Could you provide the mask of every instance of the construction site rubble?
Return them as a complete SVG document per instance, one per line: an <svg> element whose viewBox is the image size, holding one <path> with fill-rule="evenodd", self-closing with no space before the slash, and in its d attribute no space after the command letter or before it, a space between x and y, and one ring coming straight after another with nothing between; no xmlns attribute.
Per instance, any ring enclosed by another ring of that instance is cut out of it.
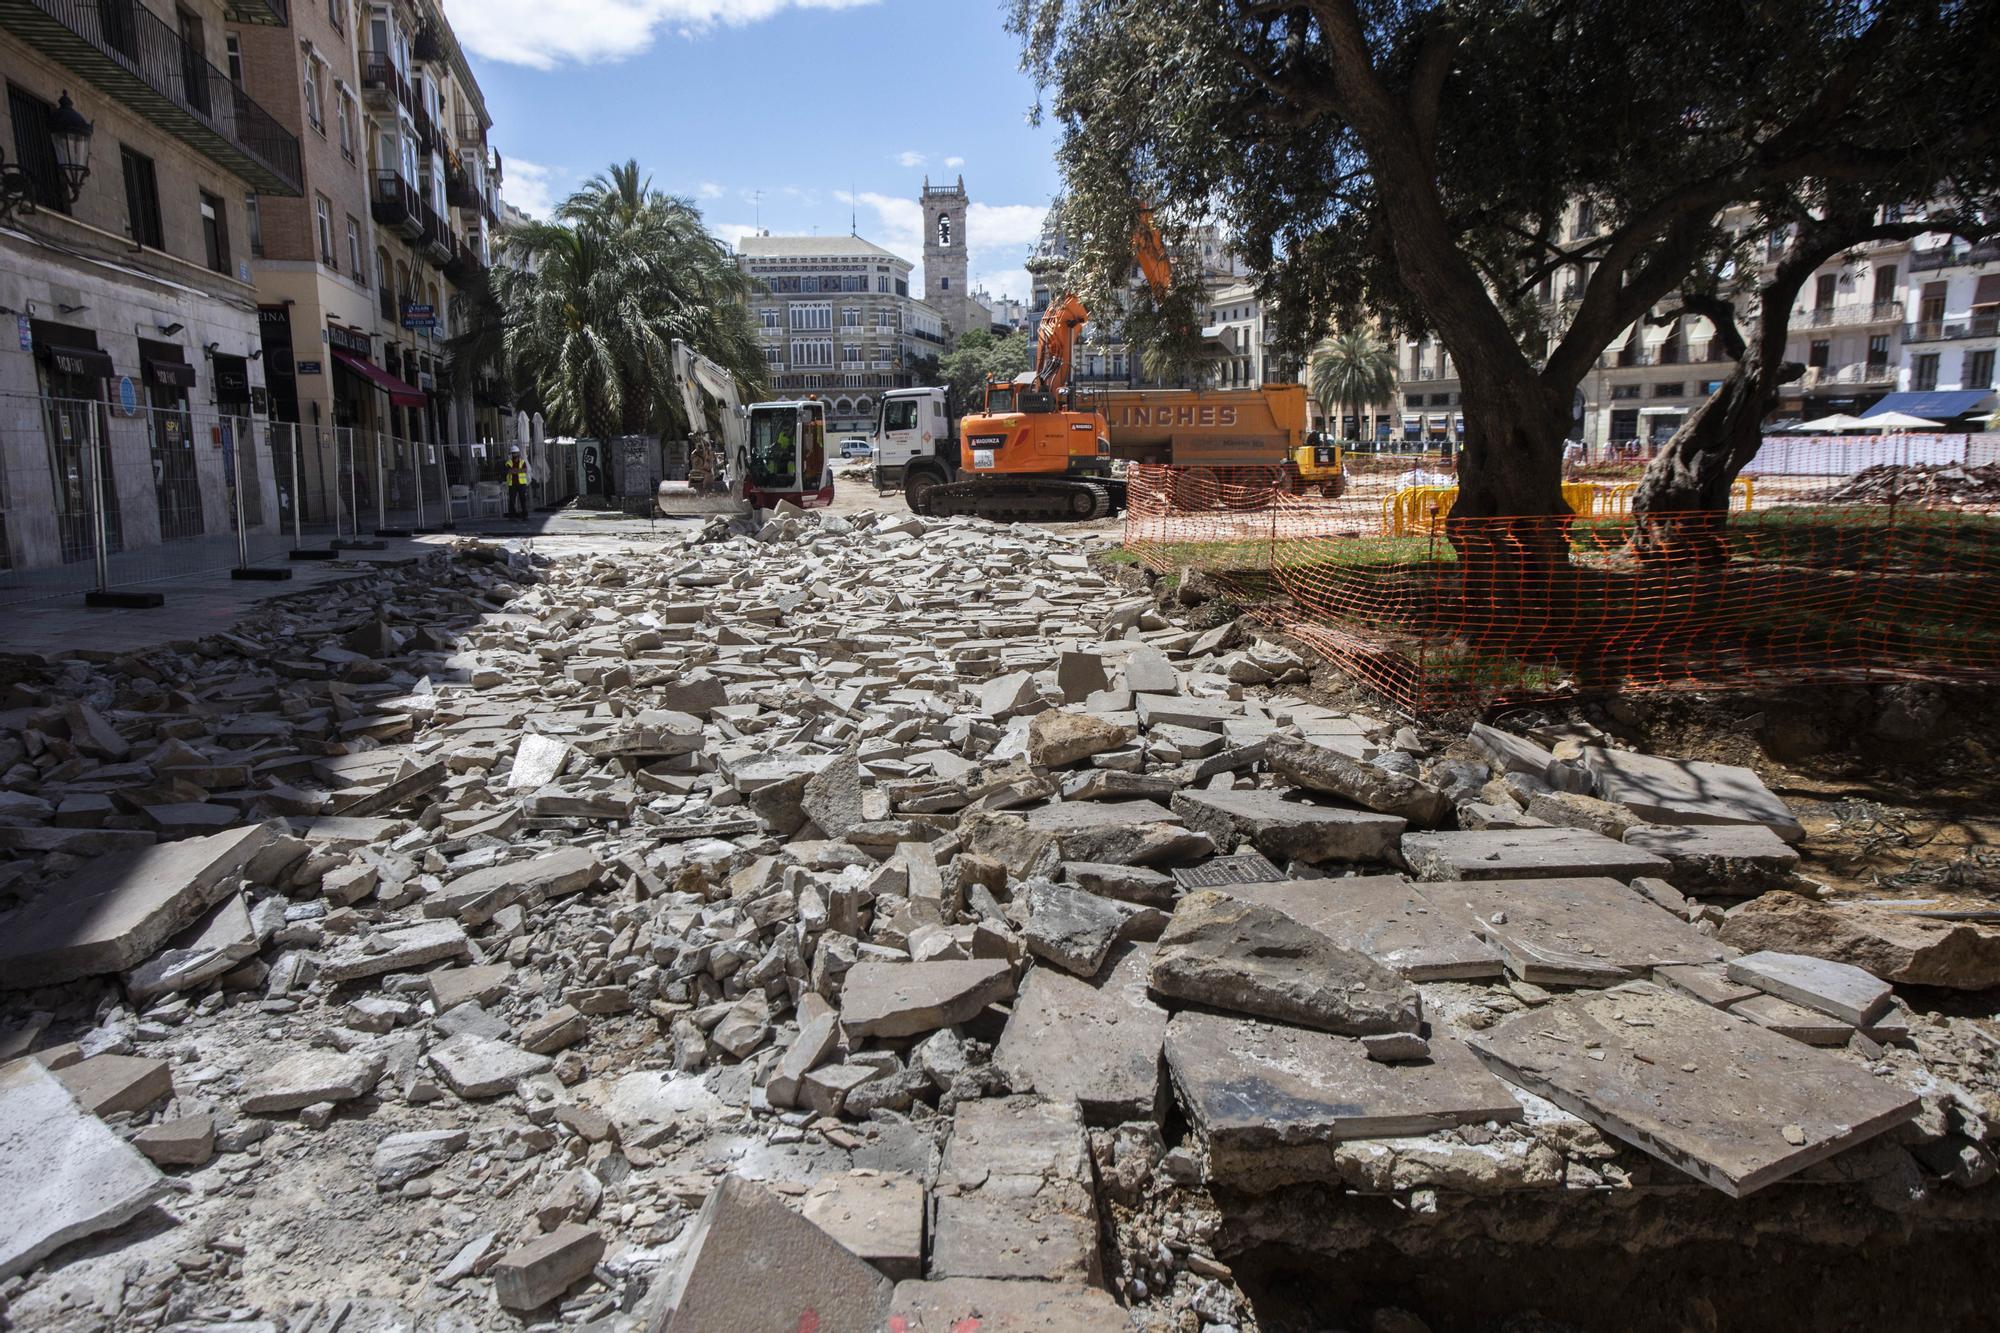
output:
<svg viewBox="0 0 2000 1333"><path fill-rule="evenodd" d="M1059 530L782 508L750 533L715 525L651 554L548 557L471 542L267 607L242 625L167 649L11 669L0 726L0 1282L0 1327L315 1333L421 1329L1115 1329L1247 1333L1259 1326L1230 1265L1247 1216L1287 1196L1390 1198L1411 1217L1511 1194L1626 1192L1640 1210L1690 1190L1741 1198L1795 1179L1859 1189L1894 1172L1906 1212L1935 1193L1990 1183L2000 1099L1989 1034L1930 989L2000 987L2000 931L1824 902L1796 872L1805 825L1751 770L1479 726L1452 736L1322 702L1305 655L1243 623L1191 624Z"/></svg>

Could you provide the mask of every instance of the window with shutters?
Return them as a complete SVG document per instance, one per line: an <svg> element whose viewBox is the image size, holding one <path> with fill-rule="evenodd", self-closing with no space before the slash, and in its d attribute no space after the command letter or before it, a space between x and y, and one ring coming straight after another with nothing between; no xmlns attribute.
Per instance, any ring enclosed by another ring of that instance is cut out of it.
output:
<svg viewBox="0 0 2000 1333"><path fill-rule="evenodd" d="M136 244L156 249L163 248L164 238L154 161L127 147L120 149L128 214L128 231Z"/></svg>
<svg viewBox="0 0 2000 1333"><path fill-rule="evenodd" d="M35 206L68 215L72 209L54 148L50 127L53 106L9 84L8 95L10 117L13 124L16 162L27 179Z"/></svg>
<svg viewBox="0 0 2000 1333"><path fill-rule="evenodd" d="M330 201L323 195L315 195L316 236L318 241L319 259L322 264L337 270L338 265L334 255Z"/></svg>
<svg viewBox="0 0 2000 1333"><path fill-rule="evenodd" d="M1971 390L1988 389L1994 387L1995 351L1989 349L1966 353L1964 369L1961 379L1961 389Z"/></svg>
<svg viewBox="0 0 2000 1333"><path fill-rule="evenodd" d="M1940 357L1935 353L1927 353L1916 356L1913 367L1912 386L1913 390L1933 390L1937 388Z"/></svg>
<svg viewBox="0 0 2000 1333"><path fill-rule="evenodd" d="M200 212L206 262L211 271L227 274L232 272L227 234L226 213L221 198L205 192L200 192Z"/></svg>

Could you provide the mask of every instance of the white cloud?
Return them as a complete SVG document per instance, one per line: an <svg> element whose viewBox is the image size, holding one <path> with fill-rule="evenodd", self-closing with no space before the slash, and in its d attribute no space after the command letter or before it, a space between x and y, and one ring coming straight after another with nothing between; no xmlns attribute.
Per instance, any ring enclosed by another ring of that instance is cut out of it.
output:
<svg viewBox="0 0 2000 1333"><path fill-rule="evenodd" d="M556 182L562 170L515 157L505 159L505 171L502 192L506 200L536 218L545 220L557 205Z"/></svg>
<svg viewBox="0 0 2000 1333"><path fill-rule="evenodd" d="M710 233L723 241L733 249L739 247L742 239L747 236L756 235L759 229L751 224L733 223L714 223L707 226Z"/></svg>
<svg viewBox="0 0 2000 1333"><path fill-rule="evenodd" d="M968 207L967 228L969 243L977 248L1014 246L1021 247L1032 246L1039 238L1047 210L1043 205L991 205L975 202Z"/></svg>
<svg viewBox="0 0 2000 1333"><path fill-rule="evenodd" d="M923 166L927 160L926 155L920 152L906 150L897 155L896 160L901 167L908 168L915 168Z"/></svg>
<svg viewBox="0 0 2000 1333"><path fill-rule="evenodd" d="M714 199L721 198L726 192L724 187L714 182L704 181L698 185L698 193L701 198L708 199Z"/></svg>
<svg viewBox="0 0 2000 1333"><path fill-rule="evenodd" d="M547 70L561 64L620 60L647 50L662 30L695 39L719 27L740 27L768 20L787 10L841 10L873 5L878 0L470 0L460 0L450 17L455 33L472 52L491 59Z"/></svg>
<svg viewBox="0 0 2000 1333"><path fill-rule="evenodd" d="M944 159L944 166L949 169L956 169L964 166L966 159L961 156L949 156Z"/></svg>
<svg viewBox="0 0 2000 1333"><path fill-rule="evenodd" d="M976 272L973 278L974 288L999 297L1011 297L1026 302L1031 296L1031 278L1023 266L1015 268Z"/></svg>

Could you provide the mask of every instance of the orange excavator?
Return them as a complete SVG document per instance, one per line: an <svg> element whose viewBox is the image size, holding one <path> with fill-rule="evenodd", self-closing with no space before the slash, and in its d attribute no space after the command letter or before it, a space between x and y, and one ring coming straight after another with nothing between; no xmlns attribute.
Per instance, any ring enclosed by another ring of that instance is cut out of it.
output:
<svg viewBox="0 0 2000 1333"><path fill-rule="evenodd" d="M1068 292L1054 299L1038 327L1035 367L1012 380L987 383L981 410L962 418L956 474L948 479L943 468L912 464L904 491L914 511L931 516L973 515L995 519L1088 521L1120 511L1126 506L1120 463L1163 462L1189 466L1276 465L1294 478L1316 442L1305 432L1305 390L1294 384L1230 390L1113 390L1099 394L1094 402L1078 403L1070 385L1077 339L1091 315L1077 295ZM1133 236L1134 257L1157 298L1171 285L1170 262L1149 208L1144 208ZM1337 483L1341 469L1337 451L1329 470Z"/></svg>

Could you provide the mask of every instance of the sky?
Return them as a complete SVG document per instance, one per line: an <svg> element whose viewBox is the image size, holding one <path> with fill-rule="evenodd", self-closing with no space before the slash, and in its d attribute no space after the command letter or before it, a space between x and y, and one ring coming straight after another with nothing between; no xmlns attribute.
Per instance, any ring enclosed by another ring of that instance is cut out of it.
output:
<svg viewBox="0 0 2000 1333"><path fill-rule="evenodd" d="M1024 259L1060 180L1053 161L1054 128L1027 123L1036 90L1019 68L1019 43L1003 27L1002 0L447 0L447 14L484 92L509 202L538 215L609 164L635 157L659 189L695 200L713 232L731 243L760 226L777 235L857 233L921 266L920 185L964 176L971 203L967 226L972 282L997 295L1028 296Z"/></svg>

